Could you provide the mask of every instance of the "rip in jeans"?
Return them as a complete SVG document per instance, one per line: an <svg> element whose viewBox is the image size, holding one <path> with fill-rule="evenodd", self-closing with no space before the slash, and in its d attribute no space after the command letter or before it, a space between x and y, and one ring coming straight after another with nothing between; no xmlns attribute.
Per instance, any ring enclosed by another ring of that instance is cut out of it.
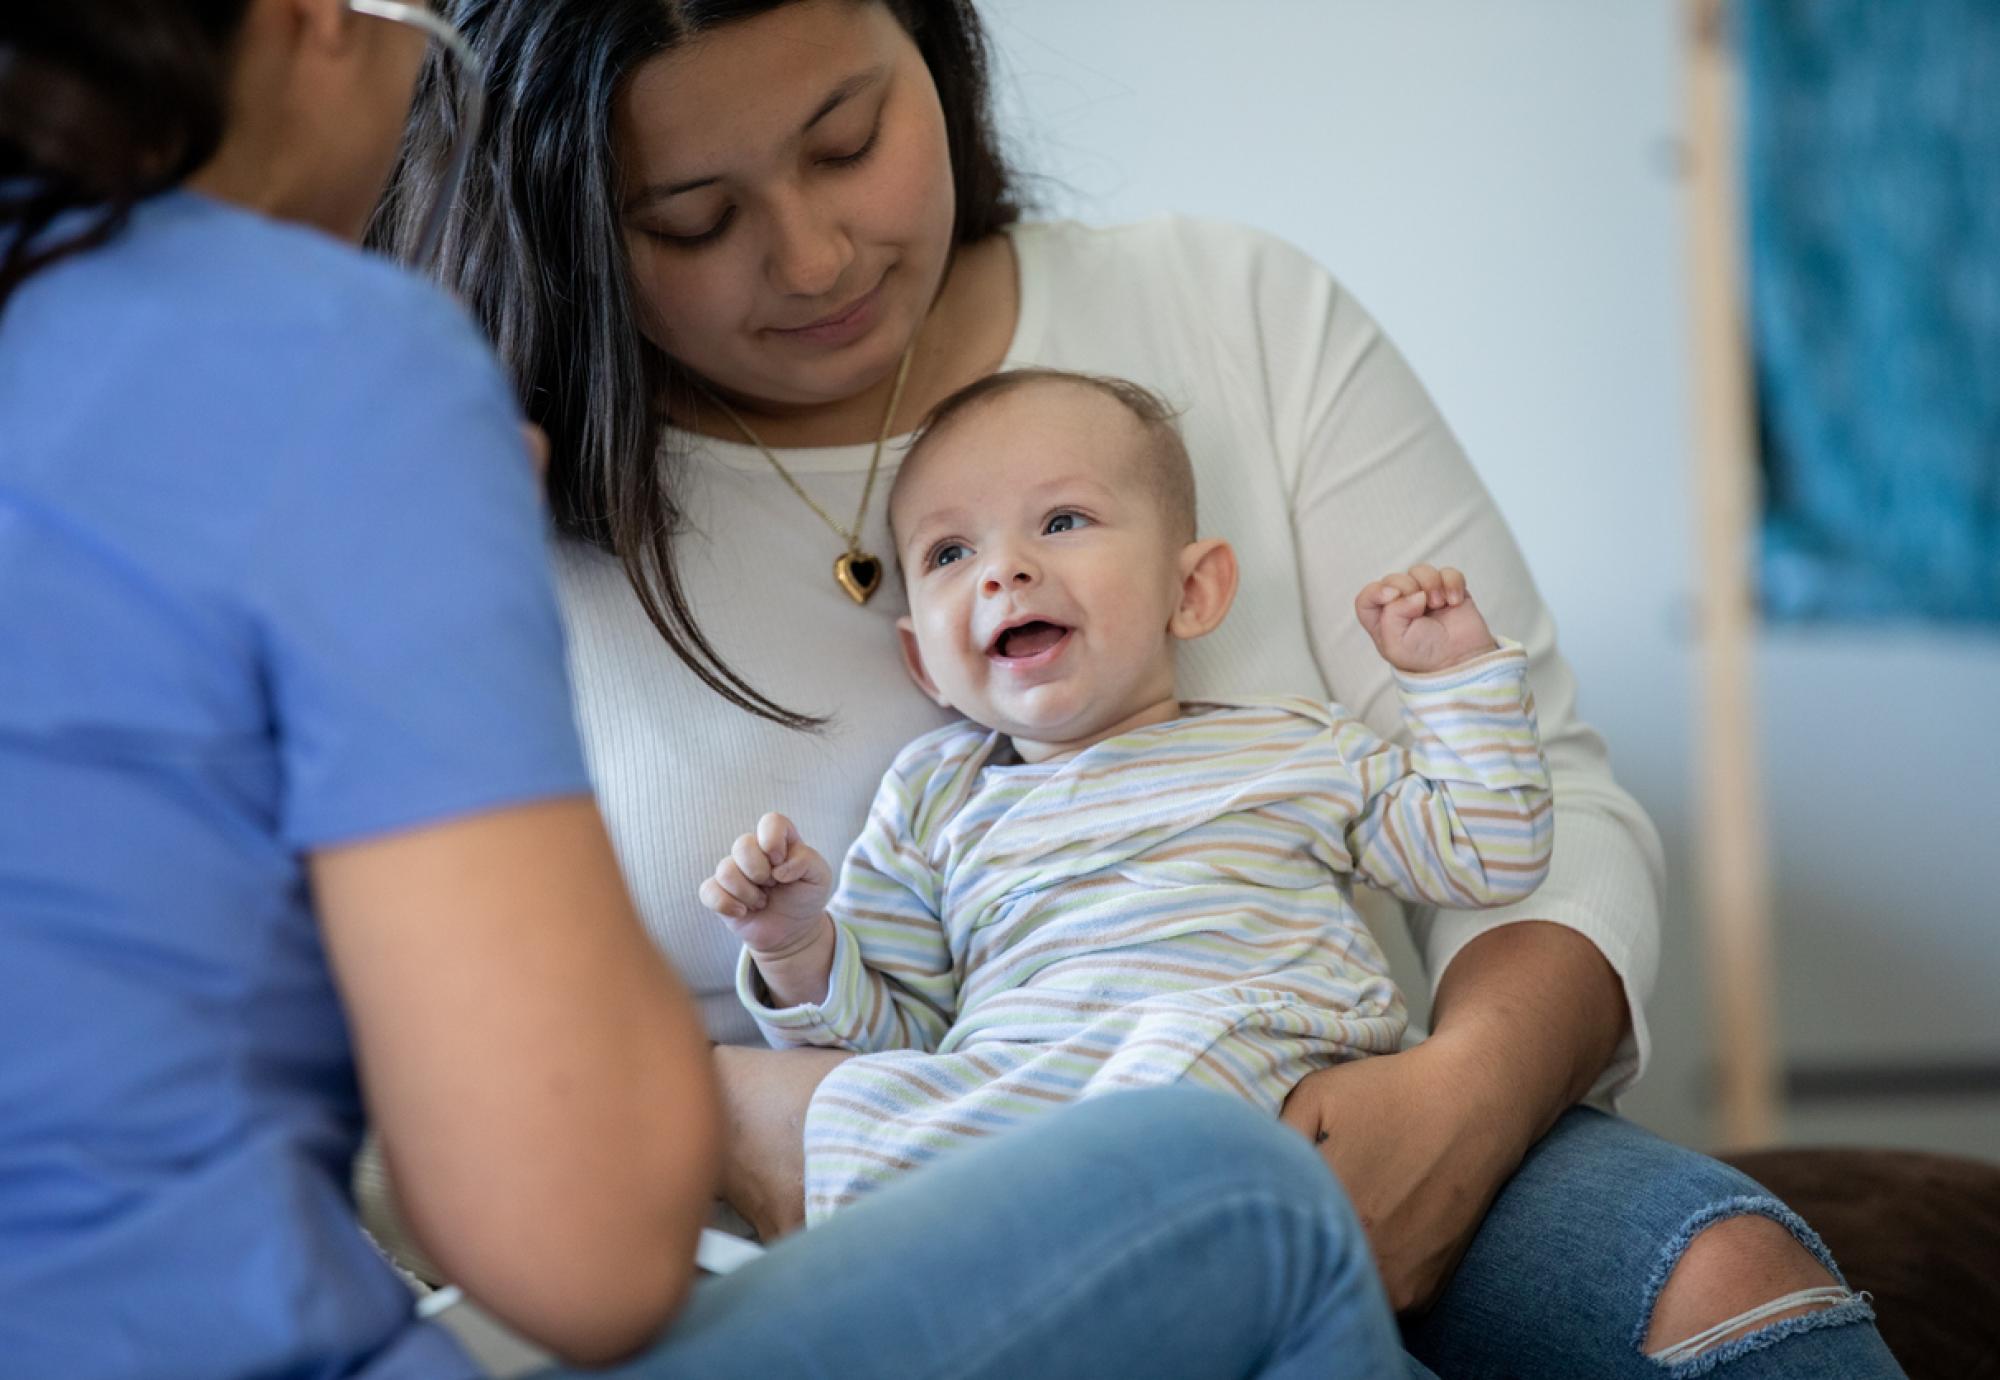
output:
<svg viewBox="0 0 2000 1380"><path fill-rule="evenodd" d="M1725 1219L1750 1215L1763 1216L1783 1226L1826 1270L1837 1283L1796 1292L1754 1307L1646 1356L1676 1378L1703 1376L1740 1356L1810 1330L1874 1318L1868 1295L1850 1290L1821 1240L1802 1219L1773 1197L1745 1195L1715 1203L1692 1216L1664 1249L1644 1289L1645 1302L1632 1341L1642 1353L1657 1298L1694 1238L1705 1229ZM1731 1334L1791 1308L1820 1304L1827 1305L1736 1336Z"/></svg>

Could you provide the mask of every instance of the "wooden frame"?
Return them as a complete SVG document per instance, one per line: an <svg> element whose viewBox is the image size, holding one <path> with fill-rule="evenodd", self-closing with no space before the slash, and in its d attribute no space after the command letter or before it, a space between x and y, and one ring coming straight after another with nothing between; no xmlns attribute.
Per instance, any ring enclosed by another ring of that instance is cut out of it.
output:
<svg viewBox="0 0 2000 1380"><path fill-rule="evenodd" d="M1700 674L1696 801L1701 930L1719 1085L1716 1131L1722 1144L1747 1149L1772 1142L1777 1131L1768 845L1762 799L1760 746L1755 726L1753 669L1755 621L1750 560L1755 534L1754 474L1756 443L1750 361L1743 316L1742 221L1737 127L1740 73L1733 53L1724 0L1684 0L1688 25L1688 190L1700 589L1699 602Z"/></svg>

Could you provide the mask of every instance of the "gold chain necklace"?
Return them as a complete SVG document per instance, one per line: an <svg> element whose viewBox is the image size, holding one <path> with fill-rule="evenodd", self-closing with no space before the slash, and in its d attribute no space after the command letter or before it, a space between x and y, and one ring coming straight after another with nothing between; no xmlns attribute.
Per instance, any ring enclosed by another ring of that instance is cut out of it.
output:
<svg viewBox="0 0 2000 1380"><path fill-rule="evenodd" d="M860 539L882 455L910 368L915 343L914 338L903 352L866 475L862 496L852 528L843 528L813 499L773 452L734 409L710 389L704 392L763 455L791 489L847 546L833 563L835 581L856 604L865 604L881 584L884 567L880 559L862 548Z"/></svg>

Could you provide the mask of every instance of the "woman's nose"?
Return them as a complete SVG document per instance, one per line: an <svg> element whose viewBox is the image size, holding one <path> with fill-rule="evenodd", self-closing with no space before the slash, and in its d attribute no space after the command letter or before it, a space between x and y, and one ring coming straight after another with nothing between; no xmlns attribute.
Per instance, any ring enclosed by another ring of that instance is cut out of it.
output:
<svg viewBox="0 0 2000 1380"><path fill-rule="evenodd" d="M827 297L836 290L854 257L852 243L835 217L826 214L808 195L796 194L777 205L773 217L773 236L769 254L768 272L773 286L787 295L805 297ZM848 304L828 302L831 310Z"/></svg>

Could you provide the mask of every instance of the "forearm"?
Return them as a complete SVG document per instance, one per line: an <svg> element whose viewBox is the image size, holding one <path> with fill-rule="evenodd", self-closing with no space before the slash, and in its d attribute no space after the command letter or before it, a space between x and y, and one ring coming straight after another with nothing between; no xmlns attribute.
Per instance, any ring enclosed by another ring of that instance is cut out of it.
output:
<svg viewBox="0 0 2000 1380"><path fill-rule="evenodd" d="M719 1124L700 1022L684 989L639 927L596 807L579 796L504 808L312 854L310 873L323 936L355 1035L369 1108L415 1238L446 1273L517 1331L579 1363L605 1364L655 1336L692 1283L692 1253L715 1181Z"/></svg>
<svg viewBox="0 0 2000 1380"><path fill-rule="evenodd" d="M724 1198L752 1225L760 1239L771 1241L803 1224L804 1124L814 1091L830 1072L850 1054L828 1049L770 1050L719 1045L713 1052L726 1135L722 1190Z"/></svg>
<svg viewBox="0 0 2000 1380"><path fill-rule="evenodd" d="M1506 1128L1506 1144L1518 1155L1534 1144L1567 1109L1583 1097L1612 1059L1629 1026L1629 1010L1620 977L1591 941L1570 928L1550 922L1522 921L1498 927L1473 939L1456 955L1440 981L1434 1004L1430 1053L1448 1058L1458 1070L1462 1092L1481 1106L1490 1124Z"/></svg>
<svg viewBox="0 0 2000 1380"><path fill-rule="evenodd" d="M1435 1005L1435 1034L1404 1053L1344 1062L1310 1074L1288 1098L1283 1118L1314 1140L1347 1189L1368 1232L1392 1305L1398 1312L1426 1305L1448 1279L1494 1199L1542 1134L1587 1090L1619 1044L1626 1018L1620 980L1587 939L1553 922L1521 921L1490 930L1467 942L1443 974Z"/></svg>

